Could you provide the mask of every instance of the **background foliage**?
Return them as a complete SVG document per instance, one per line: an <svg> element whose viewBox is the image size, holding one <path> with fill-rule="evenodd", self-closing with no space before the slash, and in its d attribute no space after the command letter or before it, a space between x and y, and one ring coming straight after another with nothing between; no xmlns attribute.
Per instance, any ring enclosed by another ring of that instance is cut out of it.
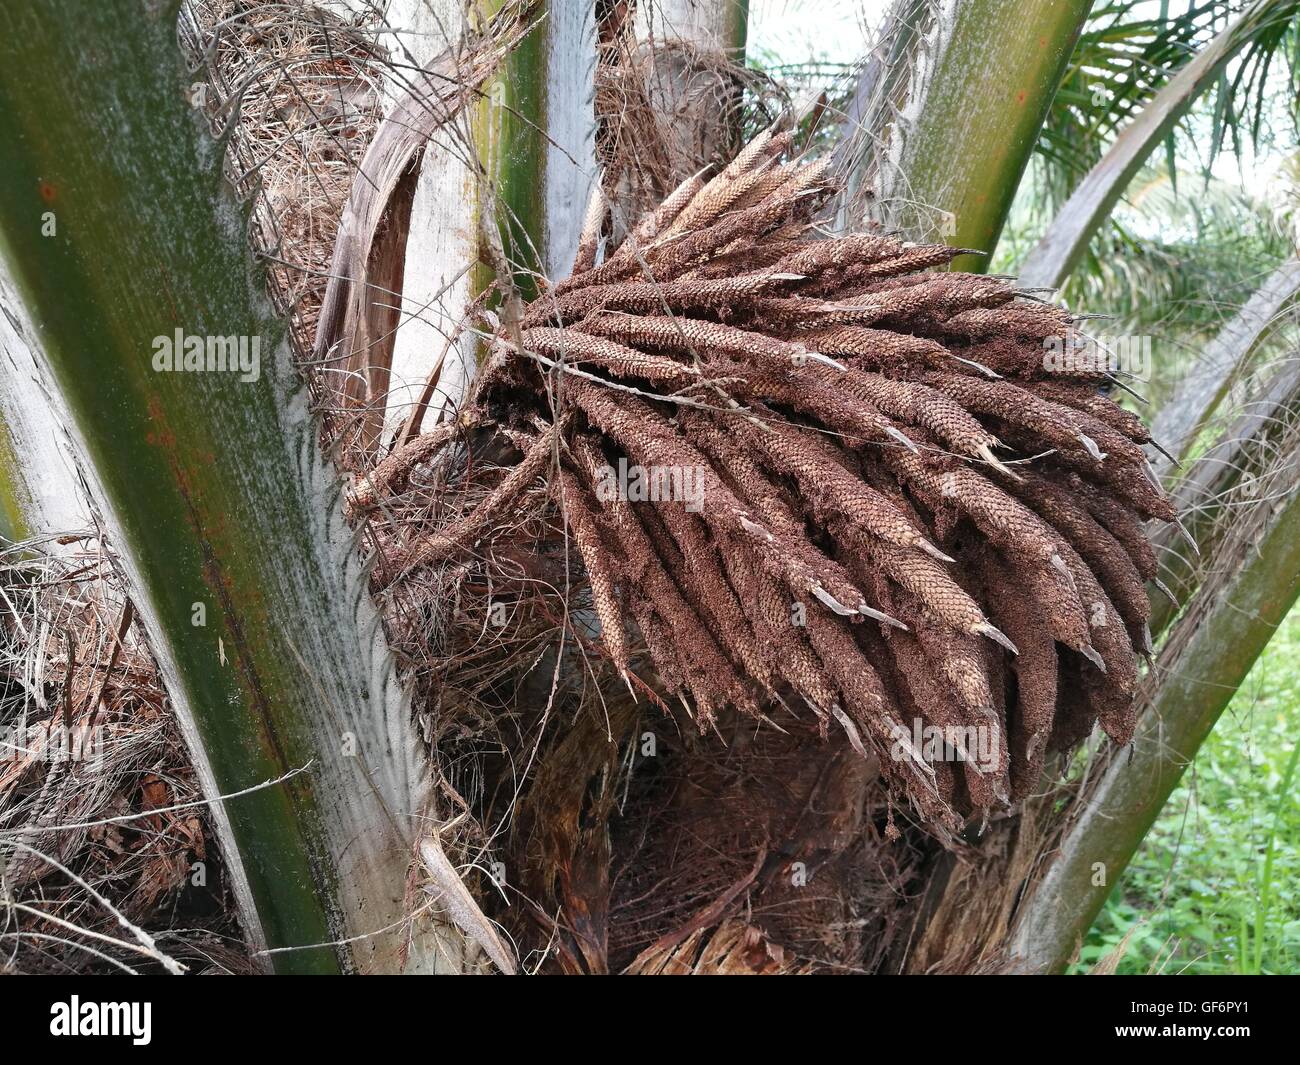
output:
<svg viewBox="0 0 1300 1065"><path fill-rule="evenodd" d="M1194 973L1219 974L1295 973L1300 965L1300 793L1295 778L1300 722L1300 611L1293 611L1253 670L1114 891L1082 951L1076 971L1085 969L1124 945L1118 973Z"/></svg>

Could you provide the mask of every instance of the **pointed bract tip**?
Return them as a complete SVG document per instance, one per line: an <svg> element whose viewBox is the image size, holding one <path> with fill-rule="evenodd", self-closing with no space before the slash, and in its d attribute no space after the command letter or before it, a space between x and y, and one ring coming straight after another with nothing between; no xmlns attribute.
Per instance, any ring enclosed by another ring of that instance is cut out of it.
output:
<svg viewBox="0 0 1300 1065"><path fill-rule="evenodd" d="M1182 463L1169 451L1155 439L1152 439L1148 442L1167 459L1168 459L1175 469L1181 470L1184 468Z"/></svg>
<svg viewBox="0 0 1300 1065"><path fill-rule="evenodd" d="M869 755L861 739L858 729L852 720L837 702L831 705L831 714L840 723L846 734L853 749L863 758L869 758Z"/></svg>
<svg viewBox="0 0 1300 1065"><path fill-rule="evenodd" d="M1076 430L1076 436L1083 445L1093 459L1097 461L1104 461L1107 456L1092 437L1081 431Z"/></svg>
<svg viewBox="0 0 1300 1065"><path fill-rule="evenodd" d="M862 615L891 626L896 627L904 631L910 631L909 627L901 621L885 613L870 607L865 602L858 605L858 612Z"/></svg>
<svg viewBox="0 0 1300 1065"><path fill-rule="evenodd" d="M1149 400L1115 376L1111 374L1106 374L1106 376L1111 382L1131 395L1139 402L1144 405L1149 405Z"/></svg>
<svg viewBox="0 0 1300 1065"><path fill-rule="evenodd" d="M919 448L913 441L902 432L895 427L887 425L883 427L886 434L901 443L906 447L914 454L919 454Z"/></svg>
<svg viewBox="0 0 1300 1065"><path fill-rule="evenodd" d="M1170 602L1173 606L1177 607L1180 605L1178 600L1173 592L1163 581L1158 578L1152 578L1152 582L1155 586Z"/></svg>
<svg viewBox="0 0 1300 1065"><path fill-rule="evenodd" d="M850 616L856 612L842 604L819 584L813 584L810 589L815 597L835 613L842 616Z"/></svg>
<svg viewBox="0 0 1300 1065"><path fill-rule="evenodd" d="M1080 652L1086 658L1104 674L1108 672L1106 665L1100 654L1091 645L1080 648Z"/></svg>
<svg viewBox="0 0 1300 1065"><path fill-rule="evenodd" d="M805 358L831 367L840 371L847 372L847 367L842 363L829 356L818 352L809 351L804 353Z"/></svg>
<svg viewBox="0 0 1300 1065"><path fill-rule="evenodd" d="M917 542L917 546L926 553L937 560L949 563L955 563L956 560L942 551L937 547L924 538L919 538Z"/></svg>
<svg viewBox="0 0 1300 1065"><path fill-rule="evenodd" d="M1022 478L998 459L993 453L988 444L982 444L976 449L979 457L1005 475L1020 483Z"/></svg>
<svg viewBox="0 0 1300 1065"><path fill-rule="evenodd" d="M983 374L990 379L999 380L1003 379L1003 375L998 373L989 367L977 361L962 357L949 352L949 356L955 360L971 367Z"/></svg>
<svg viewBox="0 0 1300 1065"><path fill-rule="evenodd" d="M973 632L991 639L1018 657L1020 653L1016 645L998 628L987 622L977 624L974 628Z"/></svg>

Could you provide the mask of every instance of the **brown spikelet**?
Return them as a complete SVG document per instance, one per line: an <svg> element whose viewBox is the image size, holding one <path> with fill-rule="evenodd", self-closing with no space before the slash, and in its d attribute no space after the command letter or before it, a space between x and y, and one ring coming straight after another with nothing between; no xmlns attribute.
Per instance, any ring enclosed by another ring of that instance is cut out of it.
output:
<svg viewBox="0 0 1300 1065"><path fill-rule="evenodd" d="M1108 460L1140 466L1147 458L1137 444L1105 423L1080 409L1051 402L1035 392L1006 381L983 380L973 376L949 373L928 375L925 379L927 383L973 413L996 418L1030 433L1051 446L1073 452L1081 447L1098 463Z"/></svg>
<svg viewBox="0 0 1300 1065"><path fill-rule="evenodd" d="M1087 511L1065 487L1035 471L1023 471L1016 482L1007 481L1006 487L1035 509L1038 514L1059 531L1099 578L1123 617L1134 645L1140 650L1146 650L1149 637L1146 628L1150 615L1150 606L1144 582L1133 561L1116 538Z"/></svg>
<svg viewBox="0 0 1300 1065"><path fill-rule="evenodd" d="M706 228L680 235L670 234L647 251L646 258L656 278L665 279L674 278L689 266L727 246L736 239L759 236L771 230L812 190L816 188L829 165L829 160L801 167L764 199L753 206L720 219Z"/></svg>
<svg viewBox="0 0 1300 1065"><path fill-rule="evenodd" d="M712 628L722 636L720 646L731 652L745 675L761 683L770 683L770 666L761 654L754 632L727 577L721 556L702 521L679 505L671 504L654 510L647 520L662 522L665 531L675 542L679 567L674 569L698 613L712 621Z"/></svg>
<svg viewBox="0 0 1300 1065"><path fill-rule="evenodd" d="M786 272L810 275L809 288L817 283L811 276L829 270L842 270L850 266L875 264L884 261L897 261L903 251L903 243L895 238L871 235L856 235L807 243L801 249L788 255L777 266Z"/></svg>
<svg viewBox="0 0 1300 1065"><path fill-rule="evenodd" d="M751 438L773 465L798 482L805 498L809 500L814 513L826 520L833 515L887 543L902 546L913 546L924 542L924 538L893 505L836 463L810 448L806 440L783 425L776 425L770 431L752 433Z"/></svg>
<svg viewBox="0 0 1300 1065"><path fill-rule="evenodd" d="M1087 413L1137 444L1143 444L1151 441L1150 433L1137 415L1120 407L1096 389L1084 385L1045 380L1035 384L1034 391L1041 398L1060 405L1068 406Z"/></svg>
<svg viewBox="0 0 1300 1065"><path fill-rule="evenodd" d="M842 390L865 401L898 423L928 430L948 447L966 455L978 456L999 444L998 438L984 428L968 408L939 390L920 383L898 381L859 370L847 370L840 374L824 366L815 366L810 373L824 385Z"/></svg>
<svg viewBox="0 0 1300 1065"><path fill-rule="evenodd" d="M580 289L552 297L543 296L526 313L522 323L524 329L578 320L596 311L607 310L637 313L654 313L725 306L790 282L785 274L765 273L734 278L712 279L707 281L658 283L631 281Z"/></svg>
<svg viewBox="0 0 1300 1065"><path fill-rule="evenodd" d="M576 328L593 335L618 338L621 342L683 351L706 357L752 359L759 362L770 361L785 366L807 352L803 346L719 323L682 316L652 316L609 313L593 315L582 320Z"/></svg>
<svg viewBox="0 0 1300 1065"><path fill-rule="evenodd" d="M949 352L992 370L1000 377L1008 379L1039 380L1049 376L1047 366L1051 364L1052 349L1041 339L1028 339L1011 336L993 336L973 343L950 334L940 338ZM1056 371L1049 371L1052 377L1064 379L1065 375ZM1088 375L1087 380L1102 380L1101 375ZM1072 374L1069 379L1078 380L1077 375Z"/></svg>
<svg viewBox="0 0 1300 1065"><path fill-rule="evenodd" d="M796 339L810 350L842 358L863 369L887 371L896 374L914 372L923 367L944 368L948 366L949 355L942 345L931 339L866 327L840 326L828 328L810 328L796 334Z"/></svg>
<svg viewBox="0 0 1300 1065"><path fill-rule="evenodd" d="M665 235L702 229L715 221L718 217L759 188L759 183L768 176L768 169L773 159L788 148L792 139L788 131L773 135L768 131L753 139L718 176L708 182L666 229Z"/></svg>
<svg viewBox="0 0 1300 1065"><path fill-rule="evenodd" d="M704 186L705 178L702 172L688 179L668 196L657 208L647 213L614 253L605 262L582 273L577 273L555 285L554 294L558 295L575 289L610 283L639 270L639 258L646 243L663 232Z"/></svg>
<svg viewBox="0 0 1300 1065"><path fill-rule="evenodd" d="M823 720L834 704L836 695L834 686L816 657L808 646L802 629L794 624L795 604L805 605L808 610L815 610L815 606L793 597L770 575L760 573L757 577L758 602L764 631L775 646L783 651L773 665L791 686Z"/></svg>
<svg viewBox="0 0 1300 1065"><path fill-rule="evenodd" d="M558 477L565 519L572 532L591 586L594 610L601 625L601 639L619 673L626 673L628 666L627 640L621 607L618 601L609 553L600 536L592 502L571 472L561 469Z"/></svg>
<svg viewBox="0 0 1300 1065"><path fill-rule="evenodd" d="M535 326L522 333L525 349L577 364L587 363L604 368L623 377L632 377L679 387L691 383L699 374L695 368L607 340L575 331Z"/></svg>
<svg viewBox="0 0 1300 1065"><path fill-rule="evenodd" d="M886 461L897 470L901 479L924 495L933 510L946 506L960 511L971 519L986 537L1001 549L1030 565L1049 563L1055 552L1054 538L1050 529L1029 509L1012 498L996 485L969 467L940 457L916 455L905 451L890 451L885 454Z"/></svg>
<svg viewBox="0 0 1300 1065"><path fill-rule="evenodd" d="M1070 474L1061 480L1063 485L1081 501L1089 512L1124 548L1143 579L1149 582L1157 577L1158 570L1156 556L1137 515L1120 501L1076 474Z"/></svg>
<svg viewBox="0 0 1300 1065"><path fill-rule="evenodd" d="M953 580L940 562L923 553L903 550L887 544L872 544L869 553L891 581L914 596L923 607L946 625L959 632L977 634L988 619L973 598Z"/></svg>
<svg viewBox="0 0 1300 1065"><path fill-rule="evenodd" d="M942 333L955 338L978 339L993 337L1024 338L1039 341L1068 337L1072 334L1067 313L1054 308L1048 313L1021 307L1000 306L995 308L985 307L973 307L956 312L942 322Z"/></svg>
<svg viewBox="0 0 1300 1065"><path fill-rule="evenodd" d="M1006 566L996 553L984 546L978 552L990 614L994 622L1017 646L1019 653L1012 661L1016 690L1007 726L1011 757L1011 785L1013 802L1021 799L1039 785L1056 713L1058 668L1056 642L1039 621L1031 600L1024 596L1017 584L1014 570Z"/></svg>

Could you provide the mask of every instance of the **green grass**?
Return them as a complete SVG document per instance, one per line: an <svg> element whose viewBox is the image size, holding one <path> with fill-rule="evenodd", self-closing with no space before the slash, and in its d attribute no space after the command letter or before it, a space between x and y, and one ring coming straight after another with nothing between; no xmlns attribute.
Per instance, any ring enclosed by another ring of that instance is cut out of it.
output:
<svg viewBox="0 0 1300 1065"><path fill-rule="evenodd" d="M1300 607L1290 614L1244 683L1109 898L1084 945L1076 971L1085 971L1129 937L1117 973L1271 974L1300 972L1300 786L1295 777L1300 738Z"/></svg>

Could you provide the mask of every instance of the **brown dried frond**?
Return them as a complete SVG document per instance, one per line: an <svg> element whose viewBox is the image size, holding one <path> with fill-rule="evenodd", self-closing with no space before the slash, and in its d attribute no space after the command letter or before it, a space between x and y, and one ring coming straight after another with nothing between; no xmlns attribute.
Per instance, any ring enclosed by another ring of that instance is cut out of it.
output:
<svg viewBox="0 0 1300 1065"><path fill-rule="evenodd" d="M43 540L7 545L0 552L0 884L0 914L7 936L0 972L34 974L148 972L161 969L156 960L144 956L118 915L156 935L166 957L197 971L252 973L257 968L243 943L212 820L153 657L126 592L116 558L102 539L84 537L59 545ZM207 876L194 883L195 863L200 863Z"/></svg>

